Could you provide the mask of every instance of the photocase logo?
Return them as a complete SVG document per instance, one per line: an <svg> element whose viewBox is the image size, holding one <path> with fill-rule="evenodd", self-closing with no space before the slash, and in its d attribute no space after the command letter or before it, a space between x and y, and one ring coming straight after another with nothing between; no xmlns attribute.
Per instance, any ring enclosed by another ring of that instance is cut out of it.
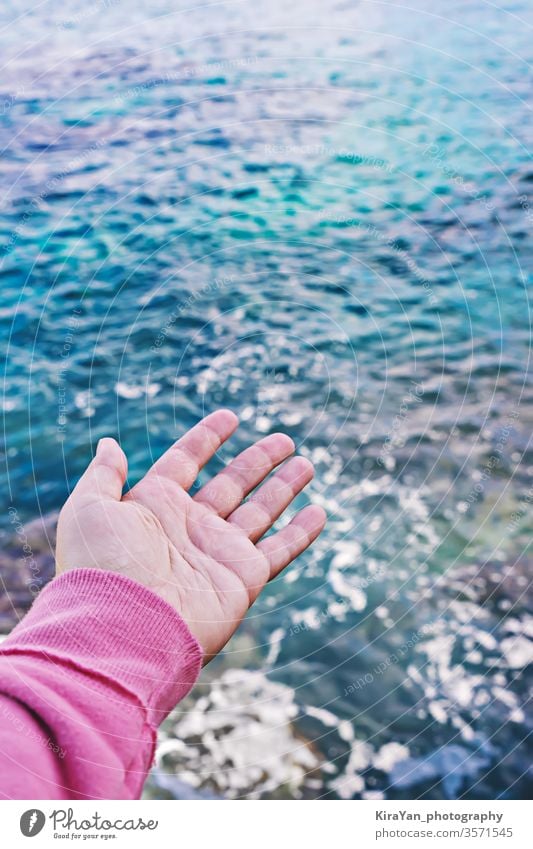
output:
<svg viewBox="0 0 533 849"><path fill-rule="evenodd" d="M41 832L46 820L45 814L41 810L35 809L30 809L23 813L20 819L20 828L23 835L27 837L32 837Z"/></svg>

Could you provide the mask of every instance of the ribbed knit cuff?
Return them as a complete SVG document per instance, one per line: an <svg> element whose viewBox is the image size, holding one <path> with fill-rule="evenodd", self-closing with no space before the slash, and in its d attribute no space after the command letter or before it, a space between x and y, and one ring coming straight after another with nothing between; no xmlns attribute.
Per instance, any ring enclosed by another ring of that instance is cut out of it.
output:
<svg viewBox="0 0 533 849"><path fill-rule="evenodd" d="M1 654L24 651L48 656L52 660L64 659L114 682L133 692L146 708L151 722L157 725L190 690L198 677L202 661L202 650L184 621L168 603L147 588L133 580L113 572L97 569L73 569L53 580L40 594L26 616L1 645Z"/></svg>

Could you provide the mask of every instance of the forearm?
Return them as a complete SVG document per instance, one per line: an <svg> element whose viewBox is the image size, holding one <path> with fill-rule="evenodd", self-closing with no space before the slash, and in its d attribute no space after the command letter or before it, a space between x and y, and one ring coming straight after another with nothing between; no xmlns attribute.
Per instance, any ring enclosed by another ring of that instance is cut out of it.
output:
<svg viewBox="0 0 533 849"><path fill-rule="evenodd" d="M138 798L153 757L157 726L194 683L201 667L201 650L183 621L166 602L136 582L113 573L97 570L74 570L53 581L41 594L27 616L0 647L0 738L1 790L5 798Z"/></svg>

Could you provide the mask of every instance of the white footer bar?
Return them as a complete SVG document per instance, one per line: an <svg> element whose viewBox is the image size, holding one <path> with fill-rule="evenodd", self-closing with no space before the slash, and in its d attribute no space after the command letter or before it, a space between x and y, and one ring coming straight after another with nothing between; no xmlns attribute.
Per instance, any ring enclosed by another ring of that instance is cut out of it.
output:
<svg viewBox="0 0 533 849"><path fill-rule="evenodd" d="M533 845L533 828L529 821L530 803L526 801L395 802L353 801L317 801L304 802L260 801L213 802L207 801L114 801L88 802L4 801L0 803L1 841L5 847L42 847L71 845L107 847L175 846L184 849L353 849L370 847L422 849L433 847L503 849L530 849ZM210 804L209 812L202 809Z"/></svg>

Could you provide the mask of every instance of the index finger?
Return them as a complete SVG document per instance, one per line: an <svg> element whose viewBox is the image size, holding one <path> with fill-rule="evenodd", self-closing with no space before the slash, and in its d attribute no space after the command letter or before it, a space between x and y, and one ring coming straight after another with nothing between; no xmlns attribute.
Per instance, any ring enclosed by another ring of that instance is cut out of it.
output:
<svg viewBox="0 0 533 849"><path fill-rule="evenodd" d="M219 448L237 428L239 422L237 417L230 409L222 409L211 413L194 426L171 446L153 465L147 473L146 477L164 477L171 480L186 489L190 488L194 482L201 468L209 461Z"/></svg>

